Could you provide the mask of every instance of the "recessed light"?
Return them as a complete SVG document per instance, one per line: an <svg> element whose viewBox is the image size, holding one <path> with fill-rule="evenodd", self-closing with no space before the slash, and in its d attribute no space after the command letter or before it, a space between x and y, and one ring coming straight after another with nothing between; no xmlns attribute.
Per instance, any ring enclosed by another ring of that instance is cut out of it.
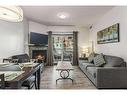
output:
<svg viewBox="0 0 127 95"><path fill-rule="evenodd" d="M66 16L61 14L60 16L59 14L59 18L64 19L66 18Z"/></svg>
<svg viewBox="0 0 127 95"><path fill-rule="evenodd" d="M65 19L69 17L69 14L64 12L61 12L56 15L61 19Z"/></svg>

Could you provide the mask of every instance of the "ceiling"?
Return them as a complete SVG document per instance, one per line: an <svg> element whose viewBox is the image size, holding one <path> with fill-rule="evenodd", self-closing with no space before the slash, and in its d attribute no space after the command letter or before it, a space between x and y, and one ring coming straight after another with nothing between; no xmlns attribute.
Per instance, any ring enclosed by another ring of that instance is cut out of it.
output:
<svg viewBox="0 0 127 95"><path fill-rule="evenodd" d="M75 25L88 27L94 23L102 16L107 12L113 8L113 6L21 6L24 12L24 16L25 16L30 20L46 25L54 25L52 26L59 25ZM65 19L61 19L57 17L57 14L60 12L66 12L69 16L69 17Z"/></svg>

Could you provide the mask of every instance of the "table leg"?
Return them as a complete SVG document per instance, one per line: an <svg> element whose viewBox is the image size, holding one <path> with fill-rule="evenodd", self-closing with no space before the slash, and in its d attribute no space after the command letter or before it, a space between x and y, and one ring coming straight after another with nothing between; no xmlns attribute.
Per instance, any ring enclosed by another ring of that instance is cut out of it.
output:
<svg viewBox="0 0 127 95"><path fill-rule="evenodd" d="M37 71L37 89L40 89L40 85L41 77L41 68L39 66L39 69Z"/></svg>
<svg viewBox="0 0 127 95"><path fill-rule="evenodd" d="M35 72L35 83L34 83L35 85L35 89L39 88L38 87L37 83L37 79L38 75L37 77L37 72Z"/></svg>
<svg viewBox="0 0 127 95"><path fill-rule="evenodd" d="M56 85L58 80L67 79L71 80L73 84L73 79L69 77L70 75L70 70L61 70L60 75L61 78L58 78L56 81ZM67 76L62 76L63 71L64 72L67 72Z"/></svg>

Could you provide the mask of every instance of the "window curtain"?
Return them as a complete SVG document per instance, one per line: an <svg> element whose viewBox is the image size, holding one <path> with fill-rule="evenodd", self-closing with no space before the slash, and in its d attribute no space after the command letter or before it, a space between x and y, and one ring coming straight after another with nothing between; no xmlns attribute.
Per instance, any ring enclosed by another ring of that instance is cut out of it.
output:
<svg viewBox="0 0 127 95"><path fill-rule="evenodd" d="M52 31L49 31L48 34L48 43L47 56L47 66L53 66L53 59L52 55L53 57L52 50Z"/></svg>
<svg viewBox="0 0 127 95"><path fill-rule="evenodd" d="M75 65L78 65L78 31L73 31L73 63L71 64Z"/></svg>

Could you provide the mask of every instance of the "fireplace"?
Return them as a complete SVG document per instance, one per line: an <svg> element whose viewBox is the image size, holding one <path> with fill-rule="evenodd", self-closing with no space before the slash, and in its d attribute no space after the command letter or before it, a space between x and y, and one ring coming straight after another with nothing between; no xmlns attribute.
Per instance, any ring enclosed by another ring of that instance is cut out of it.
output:
<svg viewBox="0 0 127 95"><path fill-rule="evenodd" d="M37 59L40 63L42 61L46 62L47 56L47 50L32 50L32 59Z"/></svg>
<svg viewBox="0 0 127 95"><path fill-rule="evenodd" d="M40 60L41 63L42 61L43 59L46 64L47 59L47 46L37 45L29 45L29 55L31 59L36 59Z"/></svg>

